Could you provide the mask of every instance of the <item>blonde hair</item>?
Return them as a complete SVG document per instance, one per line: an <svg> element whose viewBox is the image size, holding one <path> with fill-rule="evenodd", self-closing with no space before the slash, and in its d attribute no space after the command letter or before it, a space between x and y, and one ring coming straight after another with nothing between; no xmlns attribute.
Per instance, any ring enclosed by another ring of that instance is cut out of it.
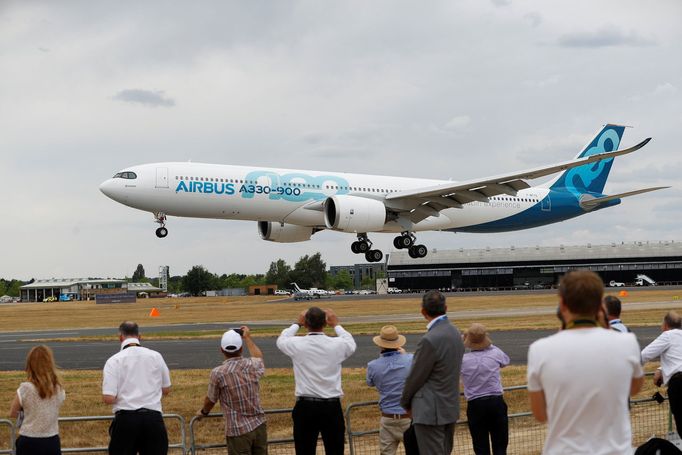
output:
<svg viewBox="0 0 682 455"><path fill-rule="evenodd" d="M27 356L25 369L27 373L29 381L37 388L40 398L44 399L52 397L57 392L57 388L62 386L56 368L52 351L47 345L40 345L32 348L29 352Z"/></svg>

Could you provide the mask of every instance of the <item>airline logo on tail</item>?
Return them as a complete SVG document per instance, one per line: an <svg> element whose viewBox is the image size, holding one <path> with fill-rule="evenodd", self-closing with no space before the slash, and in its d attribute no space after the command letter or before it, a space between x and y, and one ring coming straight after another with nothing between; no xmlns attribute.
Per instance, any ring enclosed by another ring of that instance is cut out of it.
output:
<svg viewBox="0 0 682 455"><path fill-rule="evenodd" d="M587 192L594 193L602 193L614 159L610 158L586 165L577 167L570 169L563 174L552 187L552 189L562 189L572 194L579 200L582 194ZM580 158L602 153L614 151L618 149L625 127L614 125L606 125L600 132L577 158Z"/></svg>

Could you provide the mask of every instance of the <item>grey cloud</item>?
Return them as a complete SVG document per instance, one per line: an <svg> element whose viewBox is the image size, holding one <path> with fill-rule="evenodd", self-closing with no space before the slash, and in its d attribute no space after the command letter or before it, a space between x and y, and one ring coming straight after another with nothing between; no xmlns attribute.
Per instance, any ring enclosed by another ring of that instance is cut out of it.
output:
<svg viewBox="0 0 682 455"><path fill-rule="evenodd" d="M527 14L523 17L531 24L531 26L535 27L539 26L542 22L542 17L539 13L535 12L531 12Z"/></svg>
<svg viewBox="0 0 682 455"><path fill-rule="evenodd" d="M579 32L562 35L558 40L558 45L563 47L578 48L588 48L617 47L621 46L632 47L648 46L656 44L654 40L643 37L633 30L626 32L617 27L611 26L604 26L596 31L584 32Z"/></svg>
<svg viewBox="0 0 682 455"><path fill-rule="evenodd" d="M137 103L152 107L171 107L175 106L175 100L164 95L164 91L154 91L139 89L127 89L119 92L112 98L116 100L131 103Z"/></svg>
<svg viewBox="0 0 682 455"><path fill-rule="evenodd" d="M498 7L502 7L507 6L511 4L511 0L491 0L494 6Z"/></svg>

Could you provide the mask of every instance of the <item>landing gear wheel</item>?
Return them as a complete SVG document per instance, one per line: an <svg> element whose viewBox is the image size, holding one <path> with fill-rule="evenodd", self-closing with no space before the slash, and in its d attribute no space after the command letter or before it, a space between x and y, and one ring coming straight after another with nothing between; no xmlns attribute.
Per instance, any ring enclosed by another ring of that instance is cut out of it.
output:
<svg viewBox="0 0 682 455"><path fill-rule="evenodd" d="M383 253L379 250L370 250L365 253L366 260L369 262L379 262L381 261L383 257Z"/></svg>
<svg viewBox="0 0 682 455"><path fill-rule="evenodd" d="M393 244L396 249L401 249L403 248L400 241L401 241L401 237L395 237L393 241Z"/></svg>
<svg viewBox="0 0 682 455"><path fill-rule="evenodd" d="M366 253L370 251L370 246L368 242L364 241L358 241L357 244L358 244L357 247L358 253Z"/></svg>
<svg viewBox="0 0 682 455"><path fill-rule="evenodd" d="M161 227L155 230L157 238L164 238L168 235L168 231L167 228L163 227Z"/></svg>
<svg viewBox="0 0 682 455"><path fill-rule="evenodd" d="M414 259L418 258L422 258L426 256L428 252L428 250L425 245L415 245L411 247L410 247L408 251L409 256Z"/></svg>
<svg viewBox="0 0 682 455"><path fill-rule="evenodd" d="M403 235L398 238L398 242L401 244L400 248L409 248L414 245L414 241L412 237L408 235Z"/></svg>
<svg viewBox="0 0 682 455"><path fill-rule="evenodd" d="M355 254L361 253L359 252L358 246L359 242L358 241L354 241L351 245L351 251Z"/></svg>

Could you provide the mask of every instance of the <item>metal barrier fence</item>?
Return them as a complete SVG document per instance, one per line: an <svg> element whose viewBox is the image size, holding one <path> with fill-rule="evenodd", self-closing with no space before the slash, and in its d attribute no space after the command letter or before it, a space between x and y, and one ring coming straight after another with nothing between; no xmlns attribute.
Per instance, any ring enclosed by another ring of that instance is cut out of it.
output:
<svg viewBox="0 0 682 455"><path fill-rule="evenodd" d="M174 443L169 443L169 449L180 449L182 454L186 455L188 451L186 443L186 434L185 419L181 416L177 414L163 414L164 421L171 420L177 420L179 425L180 438L180 442ZM80 422L112 421L114 417L112 414L107 416L86 416L60 417L58 420L60 424L75 422ZM61 447L61 453L80 453L103 452L108 452L108 446L97 446L93 447ZM13 423L8 420L0 420L0 425L9 425L10 429L10 449L6 450L0 450L0 454L14 454L16 449L15 446L15 428Z"/></svg>
<svg viewBox="0 0 682 455"><path fill-rule="evenodd" d="M8 427L8 431L9 439L8 437L9 444L7 448L0 447L0 454L7 454L12 455L14 452L15 430L13 422L9 420L4 419L0 419L0 426L4 427Z"/></svg>

